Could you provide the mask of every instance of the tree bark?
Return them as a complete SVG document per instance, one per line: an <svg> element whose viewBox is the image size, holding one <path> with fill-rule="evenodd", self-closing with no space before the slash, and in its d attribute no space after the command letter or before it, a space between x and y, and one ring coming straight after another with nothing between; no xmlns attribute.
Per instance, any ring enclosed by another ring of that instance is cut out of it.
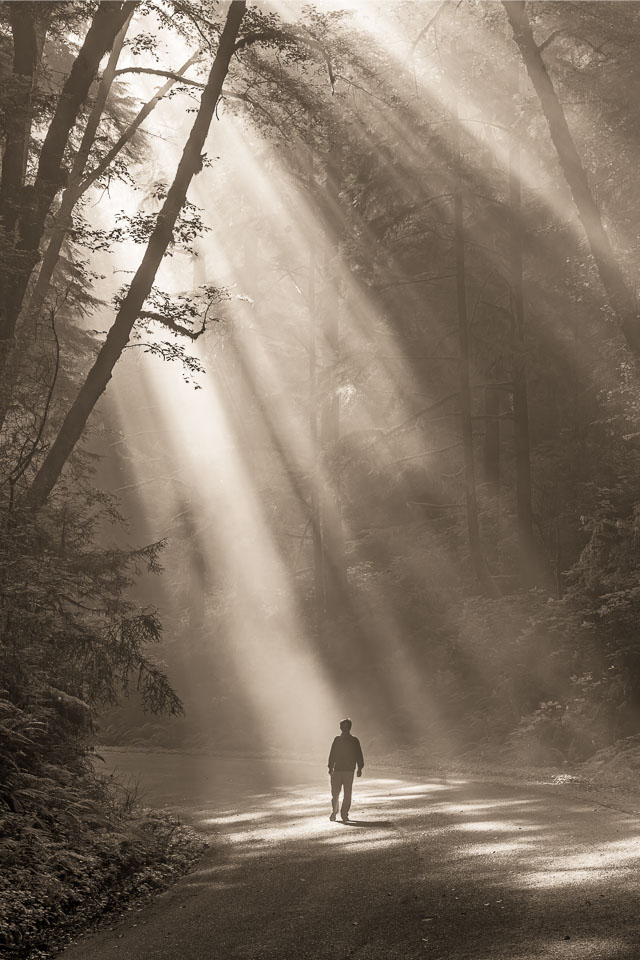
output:
<svg viewBox="0 0 640 960"><path fill-rule="evenodd" d="M532 490L531 477L529 416L526 360L522 217L521 200L520 151L518 140L516 135L512 141L509 162L510 261L510 278L512 305L512 371L515 451L516 469L516 510L521 573L526 583L531 586L536 579L537 561L537 548L533 532Z"/></svg>
<svg viewBox="0 0 640 960"><path fill-rule="evenodd" d="M5 267L0 278L0 378L3 373L13 348L17 322L31 273L38 259L38 249L44 230L46 218L56 195L63 185L67 175L63 167L64 152L81 106L87 96L103 56L111 47L117 34L136 4L104 0L98 6L81 48L64 85L42 147L35 181L32 186L20 186L19 197L9 220L11 229L6 236L8 248L5 255Z"/></svg>
<svg viewBox="0 0 640 960"><path fill-rule="evenodd" d="M483 387L484 412L486 419L483 452L483 469L484 479L487 485L488 498L492 501L496 501L500 493L501 470L500 453L500 446L501 434L500 427L501 399L500 392L490 385Z"/></svg>
<svg viewBox="0 0 640 960"><path fill-rule="evenodd" d="M26 172L33 116L33 94L35 89L37 71L42 55L46 30L46 20L37 18L35 5L27 3L15 3L9 7L13 45L12 77L9 81L11 104L6 92L5 117L6 134L0 182L0 223L5 236L4 241L10 245L20 206L20 195Z"/></svg>
<svg viewBox="0 0 640 960"><path fill-rule="evenodd" d="M174 178L156 222L141 263L94 363L85 380L35 478L27 497L27 504L36 510L43 505L57 481L68 458L82 434L93 408L109 382L114 367L126 346L140 311L151 290L158 268L172 239L174 227L192 179L201 169L201 154L229 67L240 25L246 9L246 0L231 0L215 58L201 100L197 115L185 147Z"/></svg>
<svg viewBox="0 0 640 960"><path fill-rule="evenodd" d="M564 111L535 40L523 0L502 0L517 45L530 80L538 96L565 178L570 189L608 300L632 352L640 358L640 324L636 308L634 291L627 281L618 263L605 229L601 215L590 188L587 176L571 134Z"/></svg>

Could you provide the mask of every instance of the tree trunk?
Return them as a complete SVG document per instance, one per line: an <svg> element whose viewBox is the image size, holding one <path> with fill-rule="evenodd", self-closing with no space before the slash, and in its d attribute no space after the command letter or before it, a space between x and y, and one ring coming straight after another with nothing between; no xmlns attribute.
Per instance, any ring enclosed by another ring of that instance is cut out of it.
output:
<svg viewBox="0 0 640 960"><path fill-rule="evenodd" d="M24 331L36 323L45 300L63 243L69 230L73 210L79 198L88 187L80 190L80 185L111 86L133 12L132 10L115 40L107 66L103 74L94 103L87 122L80 147L74 159L68 185L63 193L36 281L27 302L23 307L17 322L18 340L23 340ZM4 424L20 369L21 360L24 352L17 342L5 368L5 374L0 383L0 431Z"/></svg>
<svg viewBox="0 0 640 960"><path fill-rule="evenodd" d="M114 367L126 346L140 311L151 290L158 268L172 239L174 226L185 200L192 178L202 169L201 154L232 58L241 22L246 9L246 0L232 0L214 61L201 100L196 119L186 144L173 181L158 217L141 263L94 363L85 380L37 474L27 497L28 504L36 510L43 505L58 479L67 460L83 432L93 408L109 382Z"/></svg>
<svg viewBox="0 0 640 960"><path fill-rule="evenodd" d="M47 22L37 17L34 4L14 3L9 7L13 45L13 60L11 80L6 82L11 95L11 109L6 111L5 120L6 131L0 183L0 222L10 245L20 206L20 197L26 172L31 132L37 71L42 55Z"/></svg>
<svg viewBox="0 0 640 960"><path fill-rule="evenodd" d="M604 288L613 311L631 350L636 356L640 356L640 324L636 309L634 291L627 282L617 260L604 227L601 215L590 189L587 176L574 142L562 107L534 37L523 0L503 0L503 5L510 23L514 37L531 82L539 98L565 178L570 189Z"/></svg>
<svg viewBox="0 0 640 960"><path fill-rule="evenodd" d="M42 147L35 183L31 186L20 188L19 197L6 221L10 227L8 239L9 247L5 255L5 267L0 278L0 378L2 376L13 347L17 322L31 273L38 259L38 249L44 231L46 219L55 196L63 185L67 174L63 167L64 154L81 106L87 96L103 56L111 47L117 34L135 6L132 2L123 3L104 0L98 6L84 41L62 90Z"/></svg>
<svg viewBox="0 0 640 960"><path fill-rule="evenodd" d="M500 446L501 434L500 427L501 399L500 392L488 384L483 390L484 414L486 419L483 452L483 472L486 485L488 498L492 501L496 501L500 493L501 470L500 453Z"/></svg>
<svg viewBox="0 0 640 960"><path fill-rule="evenodd" d="M470 354L468 330L468 313L466 283L466 253L463 197L461 132L457 99L452 104L452 139L455 161L453 193L454 209L454 242L456 293L459 345L459 362L458 366L460 415L464 465L466 517L471 564L475 576L483 592L490 596L498 596L498 591L488 568L481 541L479 523L473 438L472 395L470 380ZM455 42L452 49L455 75L456 47Z"/></svg>
<svg viewBox="0 0 640 960"><path fill-rule="evenodd" d="M487 497L487 508L492 520L491 539L487 548L487 555L493 562L499 558L500 533L500 513L501 509L500 498L501 474L501 425L500 416L502 408L502 402L501 393L491 385L486 385L483 390L485 429L483 448L483 475L486 487ZM489 376L495 375L494 371L490 371Z"/></svg>
<svg viewBox="0 0 640 960"><path fill-rule="evenodd" d="M488 569L481 543L479 526L474 459L470 379L470 364L466 286L464 221L462 193L459 183L454 198L456 290L459 336L459 380L460 414L464 461L466 514L469 546L473 571L483 591L490 596L497 595L496 587Z"/></svg>
<svg viewBox="0 0 640 960"><path fill-rule="evenodd" d="M528 399L526 360L524 293L523 270L523 249L520 162L520 151L517 135L514 135L510 152L509 165L510 257L510 278L512 305L512 370L515 456L516 466L516 510L521 573L526 584L532 586L539 577L538 551L533 532L533 522Z"/></svg>

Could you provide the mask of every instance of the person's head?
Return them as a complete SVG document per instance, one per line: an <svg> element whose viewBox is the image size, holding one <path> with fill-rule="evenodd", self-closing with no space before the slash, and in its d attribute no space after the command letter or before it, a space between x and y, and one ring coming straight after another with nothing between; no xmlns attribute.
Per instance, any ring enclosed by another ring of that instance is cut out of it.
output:
<svg viewBox="0 0 640 960"><path fill-rule="evenodd" d="M352 722L350 718L346 718L341 720L339 725L341 730L343 734L349 734L352 726Z"/></svg>

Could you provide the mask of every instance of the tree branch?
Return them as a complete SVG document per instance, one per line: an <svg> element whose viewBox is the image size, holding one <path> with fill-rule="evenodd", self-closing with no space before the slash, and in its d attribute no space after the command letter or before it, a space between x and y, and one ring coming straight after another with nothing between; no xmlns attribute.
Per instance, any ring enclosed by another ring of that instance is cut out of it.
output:
<svg viewBox="0 0 640 960"><path fill-rule="evenodd" d="M3 372L13 350L16 327L31 274L39 255L38 250L54 198L63 185L67 175L63 162L73 128L99 68L100 61L111 46L134 6L133 2L124 3L102 0L97 6L81 47L61 90L53 117L49 125L41 150L34 184L22 191L16 227L17 236L0 281L0 376Z"/></svg>
<svg viewBox="0 0 640 960"><path fill-rule="evenodd" d="M392 464L400 463L437 455L458 448L462 444L462 440L459 441L441 448L431 450L422 452L421 453L407 456L396 459L389 462Z"/></svg>
<svg viewBox="0 0 640 960"><path fill-rule="evenodd" d="M176 333L185 336L194 341L198 339L205 331L207 327L207 320L206 315L199 330L192 330L186 327L158 312L142 310L139 314L140 319L147 319L159 322L164 326Z"/></svg>
<svg viewBox="0 0 640 960"><path fill-rule="evenodd" d="M147 117L155 108L160 100L166 95L176 82L186 82L183 73L201 56L201 52L197 50L183 65L176 73L168 72L168 80L150 99L142 108L117 141L94 170L87 175L78 188L80 193L84 193L107 169L112 161L130 140ZM189 82L195 84L195 80Z"/></svg>
<svg viewBox="0 0 640 960"><path fill-rule="evenodd" d="M283 43L293 44L301 43L318 53L326 64L332 96L335 91L335 76L330 58L320 43L312 38L303 35L290 33L283 30L274 29L253 32L249 32L236 43L235 51L237 52L255 43L279 41Z"/></svg>
<svg viewBox="0 0 640 960"><path fill-rule="evenodd" d="M410 49L410 58L413 57L416 48L421 39L427 34L430 29L435 23L443 8L447 5L446 0L443 0L436 12L419 32Z"/></svg>
<svg viewBox="0 0 640 960"><path fill-rule="evenodd" d="M140 67L128 67L119 69L115 72L114 76L117 77L129 74L142 74L163 77L195 87L200 89L204 89L205 83L182 76L180 72L174 72L161 69ZM194 60L193 56L188 62L189 66Z"/></svg>
<svg viewBox="0 0 640 960"><path fill-rule="evenodd" d="M202 166L202 151L229 68L242 19L246 10L246 0L231 0L218 47L191 131L185 144L174 178L156 220L143 257L126 294L120 303L113 323L85 380L68 410L60 429L35 477L26 499L29 507L36 511L43 506L56 483L70 455L83 433L95 405L106 388L115 367L126 347L138 317L152 290L156 274L170 244L177 219L186 199L188 188Z"/></svg>

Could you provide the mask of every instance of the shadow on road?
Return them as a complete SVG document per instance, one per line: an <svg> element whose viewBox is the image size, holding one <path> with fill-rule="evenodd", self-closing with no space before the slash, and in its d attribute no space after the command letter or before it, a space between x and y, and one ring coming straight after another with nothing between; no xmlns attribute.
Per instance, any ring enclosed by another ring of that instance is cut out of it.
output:
<svg viewBox="0 0 640 960"><path fill-rule="evenodd" d="M591 800L521 786L432 778L363 778L354 794L355 821L329 823L329 789L325 777L281 776L249 762L226 763L207 758L152 757L148 779L156 778L161 801L210 836L210 850L192 873L154 905L141 923L104 935L101 942L66 952L65 960L206 960L216 956L237 960L435 960L638 960L640 935L636 876L640 859L640 823L636 818L604 808ZM335 830L337 823L354 830Z"/></svg>
<svg viewBox="0 0 640 960"><path fill-rule="evenodd" d="M371 820L367 821L363 820L353 820L351 819L346 822L339 820L335 822L346 827L368 827L373 828L377 827L384 828L389 828L393 827L393 822L389 820Z"/></svg>

